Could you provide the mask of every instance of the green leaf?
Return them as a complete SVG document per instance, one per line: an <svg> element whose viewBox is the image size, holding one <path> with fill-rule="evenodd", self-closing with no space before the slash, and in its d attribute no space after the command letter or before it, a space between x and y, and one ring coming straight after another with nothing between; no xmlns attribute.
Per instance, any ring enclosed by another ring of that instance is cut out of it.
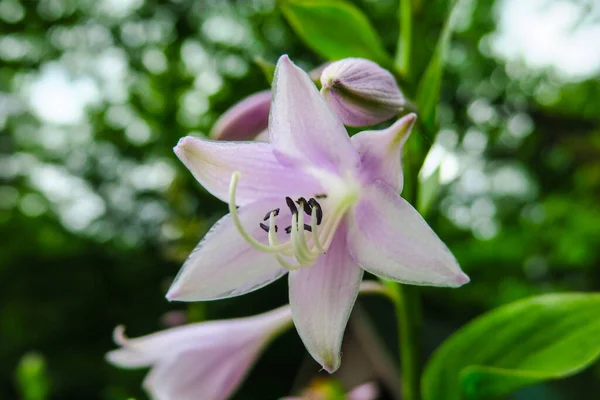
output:
<svg viewBox="0 0 600 400"><path fill-rule="evenodd" d="M453 4L447 19L442 29L441 34L433 54L425 71L421 78L417 89L416 100L421 121L429 131L435 131L437 106L439 102L443 70L449 46L453 28L454 14L460 5L461 0L457 0Z"/></svg>
<svg viewBox="0 0 600 400"><path fill-rule="evenodd" d="M296 33L310 48L325 58L331 60L336 60L348 57L358 57L370 59L386 67L391 66L391 61L383 46L379 37L367 18L360 10L353 5L341 0L280 0L278 4L285 17Z"/></svg>
<svg viewBox="0 0 600 400"><path fill-rule="evenodd" d="M600 294L568 293L545 295L518 301L489 312L470 323L449 338L435 353L426 368L421 382L424 400L482 399L502 397L522 387L546 380L562 378L576 373L594 362L600 354Z"/></svg>

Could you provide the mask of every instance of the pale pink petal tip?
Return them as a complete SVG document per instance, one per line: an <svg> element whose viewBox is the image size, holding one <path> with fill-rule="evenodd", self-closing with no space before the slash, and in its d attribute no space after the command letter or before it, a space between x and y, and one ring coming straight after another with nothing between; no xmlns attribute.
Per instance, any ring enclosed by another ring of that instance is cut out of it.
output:
<svg viewBox="0 0 600 400"><path fill-rule="evenodd" d="M184 148L189 141L189 137L185 135L185 137L180 138L177 144L173 149L174 153L178 156L178 158L182 159Z"/></svg>
<svg viewBox="0 0 600 400"><path fill-rule="evenodd" d="M461 286L470 282L470 278L463 272L460 272L456 279L456 287L457 287Z"/></svg>
<svg viewBox="0 0 600 400"><path fill-rule="evenodd" d="M165 297L166 297L167 300L172 301L176 301L180 294L178 288L171 287L168 291Z"/></svg>
<svg viewBox="0 0 600 400"><path fill-rule="evenodd" d="M127 344L128 339L125 335L125 326L123 325L119 325L114 329L113 334L113 340L117 345L124 346Z"/></svg>

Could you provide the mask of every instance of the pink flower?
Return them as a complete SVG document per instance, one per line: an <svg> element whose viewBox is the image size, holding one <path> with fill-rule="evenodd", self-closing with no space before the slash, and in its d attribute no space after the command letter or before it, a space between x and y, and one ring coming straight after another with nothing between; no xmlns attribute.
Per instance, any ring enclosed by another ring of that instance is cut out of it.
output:
<svg viewBox="0 0 600 400"><path fill-rule="evenodd" d="M409 284L458 287L469 281L448 249L411 205L399 196L403 184L400 158L402 147L416 118L414 114L407 115L385 130L361 132L350 139L340 119L330 110L307 74L293 64L287 56L281 56L276 68L269 124L270 142L223 142L190 137L182 138L174 150L178 157L209 192L229 204L230 213L217 222L188 258L167 294L167 299L186 301L212 300L240 295L260 288L289 272L289 292L293 319L300 336L311 355L330 373L340 366L340 350L344 329L358 293L364 270L385 278Z"/></svg>
<svg viewBox="0 0 600 400"><path fill-rule="evenodd" d="M346 126L364 126L373 125L398 115L405 105L405 100L392 74L372 61L358 58L347 58L330 64L323 71L320 78L322 86L321 92L327 103L341 119Z"/></svg>
<svg viewBox="0 0 600 400"><path fill-rule="evenodd" d="M265 346L276 336L292 324L290 306L284 306L269 312L246 318L204 322L169 329L142 337L131 339L125 338L123 326L115 328L114 341L122 347L108 353L107 358L110 363L123 368L152 367L144 382L144 387L150 394L153 399L160 400L220 400L228 398L237 388Z"/></svg>

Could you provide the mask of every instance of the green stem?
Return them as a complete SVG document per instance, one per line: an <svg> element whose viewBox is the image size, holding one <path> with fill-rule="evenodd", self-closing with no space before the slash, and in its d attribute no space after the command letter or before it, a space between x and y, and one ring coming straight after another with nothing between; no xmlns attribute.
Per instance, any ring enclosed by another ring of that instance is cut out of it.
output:
<svg viewBox="0 0 600 400"><path fill-rule="evenodd" d="M402 395L403 400L420 400L420 372L421 374L420 351L421 311L419 294L417 286L400 284L395 282L387 281L386 286L395 292L394 301L398 328L399 342L400 363L402 378Z"/></svg>
<svg viewBox="0 0 600 400"><path fill-rule="evenodd" d="M411 0L400 0L400 4L398 12L399 13L398 17L399 19L400 29L396 52L395 63L401 74L406 80L410 75L410 63L412 47L412 7Z"/></svg>

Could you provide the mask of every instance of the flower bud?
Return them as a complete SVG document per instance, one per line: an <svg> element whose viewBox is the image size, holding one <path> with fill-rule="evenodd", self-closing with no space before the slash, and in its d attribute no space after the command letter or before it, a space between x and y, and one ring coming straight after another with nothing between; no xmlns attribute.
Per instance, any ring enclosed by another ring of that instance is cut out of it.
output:
<svg viewBox="0 0 600 400"><path fill-rule="evenodd" d="M331 108L341 119L344 124L350 126L366 126L376 124L397 115L403 108L405 104L405 100L392 74L372 61L358 58L348 58L333 63L326 67L321 76L322 94Z"/></svg>
<svg viewBox="0 0 600 400"><path fill-rule="evenodd" d="M266 90L254 94L242 100L234 105L228 110L217 120L210 133L210 137L217 140L228 140L232 141L249 140L253 139L267 128L271 98L271 90Z"/></svg>

